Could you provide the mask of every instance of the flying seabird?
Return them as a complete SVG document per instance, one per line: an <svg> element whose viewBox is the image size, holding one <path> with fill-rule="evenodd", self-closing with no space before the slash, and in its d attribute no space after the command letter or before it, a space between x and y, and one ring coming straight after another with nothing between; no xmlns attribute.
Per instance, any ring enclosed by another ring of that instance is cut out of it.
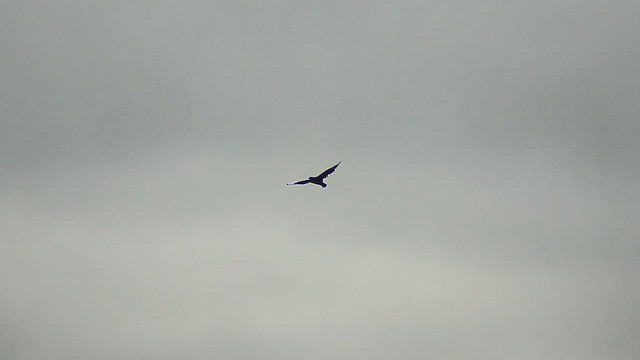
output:
<svg viewBox="0 0 640 360"><path fill-rule="evenodd" d="M328 185L322 181L329 175L334 172L336 168L340 165L341 161L339 163L326 170L319 175L315 177L309 177L308 179L299 181L291 184L286 184L289 185L302 185L310 183L322 186L324 188Z"/></svg>

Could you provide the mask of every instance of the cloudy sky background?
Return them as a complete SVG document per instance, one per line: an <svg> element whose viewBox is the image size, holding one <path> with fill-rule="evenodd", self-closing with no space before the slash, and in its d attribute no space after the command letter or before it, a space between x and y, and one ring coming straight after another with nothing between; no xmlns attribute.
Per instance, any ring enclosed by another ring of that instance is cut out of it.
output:
<svg viewBox="0 0 640 360"><path fill-rule="evenodd" d="M149 1L0 1L0 359L640 359L640 189L640 4L636 1ZM327 181L330 187L287 187L283 184L316 174L342 159L343 163Z"/></svg>

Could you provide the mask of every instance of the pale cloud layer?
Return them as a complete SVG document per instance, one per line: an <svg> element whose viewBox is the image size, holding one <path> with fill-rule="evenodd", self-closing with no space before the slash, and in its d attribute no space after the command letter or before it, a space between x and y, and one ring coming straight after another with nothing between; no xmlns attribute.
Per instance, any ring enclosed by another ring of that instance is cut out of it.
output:
<svg viewBox="0 0 640 360"><path fill-rule="evenodd" d="M634 1L352 1L301 2L297 1L68 1L61 3L28 0L0 4L0 214L0 359L426 359L639 359L640 189L640 66L640 6ZM327 181L330 187L287 187L283 184L318 173L341 159L343 163Z"/></svg>

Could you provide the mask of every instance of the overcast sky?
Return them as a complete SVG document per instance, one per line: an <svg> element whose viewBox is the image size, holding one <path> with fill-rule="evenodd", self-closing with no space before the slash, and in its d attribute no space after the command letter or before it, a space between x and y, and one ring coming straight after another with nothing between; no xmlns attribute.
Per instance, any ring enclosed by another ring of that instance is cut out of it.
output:
<svg viewBox="0 0 640 360"><path fill-rule="evenodd" d="M0 359L573 359L640 359L640 1L625 1L426 1L167 1L9 0L0 2ZM287 187L287 183L314 175L342 160L325 190L317 186Z"/></svg>

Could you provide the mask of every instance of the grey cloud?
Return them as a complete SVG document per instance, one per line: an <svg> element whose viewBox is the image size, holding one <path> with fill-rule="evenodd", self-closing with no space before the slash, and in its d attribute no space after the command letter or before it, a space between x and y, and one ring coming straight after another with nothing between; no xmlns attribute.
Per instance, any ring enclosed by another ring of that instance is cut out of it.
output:
<svg viewBox="0 0 640 360"><path fill-rule="evenodd" d="M60 4L24 1L4 4L0 13L0 164L3 180L0 185L0 357L16 359L63 358L212 358L499 358L638 359L638 232L638 82L638 4L628 1L469 2L465 1L338 2L166 1L109 2L71 1ZM283 184L343 160L326 189L288 188Z"/></svg>

